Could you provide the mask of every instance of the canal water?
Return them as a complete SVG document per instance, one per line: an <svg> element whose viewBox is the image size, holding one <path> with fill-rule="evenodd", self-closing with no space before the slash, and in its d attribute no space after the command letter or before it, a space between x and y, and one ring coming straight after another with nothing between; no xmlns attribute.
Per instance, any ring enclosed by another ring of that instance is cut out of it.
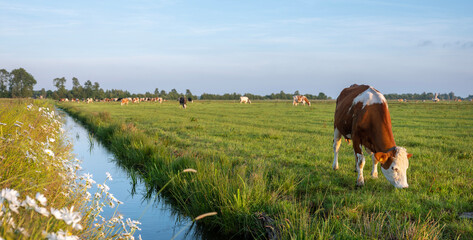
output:
<svg viewBox="0 0 473 240"><path fill-rule="evenodd" d="M179 216L170 205L164 203L155 197L147 200L143 197L146 191L143 184L137 184L135 194L131 195L132 187L132 183L125 170L116 165L114 159L114 155L88 133L86 129L65 113L62 112L61 116L65 122L64 128L69 138L73 145L73 152L76 156L76 158L82 160L82 167L81 174L88 173L92 174L95 181L101 184L106 180L106 172L110 173L113 179L112 181L107 180L106 184L110 187L110 191L116 198L124 203L118 207L118 212L122 214L125 219L130 218L141 222L141 231L136 231L135 238L141 235L142 239L204 239L199 231L191 227L192 225L190 218ZM113 215L114 209L107 207L102 216L108 218ZM89 193L94 194L96 189L92 188Z"/></svg>

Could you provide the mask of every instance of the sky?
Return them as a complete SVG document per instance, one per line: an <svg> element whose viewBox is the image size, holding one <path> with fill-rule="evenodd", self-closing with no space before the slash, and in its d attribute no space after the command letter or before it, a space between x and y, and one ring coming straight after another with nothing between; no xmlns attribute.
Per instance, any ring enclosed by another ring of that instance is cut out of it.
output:
<svg viewBox="0 0 473 240"><path fill-rule="evenodd" d="M72 77L77 77L82 85L87 80L99 83L103 89L121 89L136 93L154 92L155 88L169 92L174 87L179 93L190 89L195 96L204 93L250 93L263 95L283 91L316 94L323 92L335 99L342 89L354 83L371 85L383 93L453 92L458 96L465 97L473 93L473 1L404 0L390 1L358 0L290 0L286 1L272 0L204 0L194 1L190 0L90 1L25 0L7 1L0 0L0 67L9 71L22 67L37 79L36 89L54 89L53 78L63 77L67 79L66 88L72 88Z"/></svg>

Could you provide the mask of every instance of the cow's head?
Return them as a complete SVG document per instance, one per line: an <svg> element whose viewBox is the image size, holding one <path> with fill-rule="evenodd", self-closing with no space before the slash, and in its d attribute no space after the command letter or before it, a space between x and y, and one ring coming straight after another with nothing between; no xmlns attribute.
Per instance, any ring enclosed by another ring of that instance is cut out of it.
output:
<svg viewBox="0 0 473 240"><path fill-rule="evenodd" d="M408 153L407 153L406 149L401 147L395 147L394 149L385 153L381 152L375 153L375 158L380 162L382 167L381 169L383 173L386 178L391 184L397 188L408 188L407 177L406 171L409 165L408 159L413 155Z"/></svg>

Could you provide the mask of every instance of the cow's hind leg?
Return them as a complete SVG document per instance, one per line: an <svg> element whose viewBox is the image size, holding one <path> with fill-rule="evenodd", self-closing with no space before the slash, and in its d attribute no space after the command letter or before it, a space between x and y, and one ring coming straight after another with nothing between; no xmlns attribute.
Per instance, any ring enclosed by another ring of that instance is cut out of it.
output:
<svg viewBox="0 0 473 240"><path fill-rule="evenodd" d="M362 150L361 144L357 141L354 140L353 143L355 157L356 163L356 170L358 174L357 181L357 186L363 186L364 184L363 170L365 163L365 159L363 155Z"/></svg>
<svg viewBox="0 0 473 240"><path fill-rule="evenodd" d="M333 164L332 166L333 170L337 170L339 168L338 163L338 154L341 143L341 135L338 129L336 127L334 130L334 138L333 142L334 158Z"/></svg>

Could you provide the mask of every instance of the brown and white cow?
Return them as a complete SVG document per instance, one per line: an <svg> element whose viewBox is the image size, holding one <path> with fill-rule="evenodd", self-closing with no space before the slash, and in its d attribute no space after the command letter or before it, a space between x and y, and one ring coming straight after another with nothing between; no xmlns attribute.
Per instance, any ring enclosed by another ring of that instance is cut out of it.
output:
<svg viewBox="0 0 473 240"><path fill-rule="evenodd" d="M408 188L406 171L409 164L408 159L413 155L408 153L405 148L399 147L395 143L391 125L391 120L386 99L382 94L371 86L355 84L343 90L337 99L336 105L334 125L334 141L333 145L334 153L333 169L338 170L338 152L340 147L342 135L346 139L351 139L353 143L356 171L358 172L357 185L360 186L364 185L363 170L365 163L365 159L362 152L362 146L364 146L366 151L372 156L373 166L371 174L373 178L377 178L378 174L377 169L377 164L381 163L381 170L389 182L397 188Z"/></svg>
<svg viewBox="0 0 473 240"><path fill-rule="evenodd" d="M122 98L121 101L121 106L126 105L124 104L128 105L129 101L129 99L127 98Z"/></svg>
<svg viewBox="0 0 473 240"><path fill-rule="evenodd" d="M304 106L306 102L310 107L311 105L311 104L307 98L308 97L306 97L302 95L296 95L294 96L293 97L293 105L298 106L296 105L299 105L297 104L302 102L302 103Z"/></svg>

